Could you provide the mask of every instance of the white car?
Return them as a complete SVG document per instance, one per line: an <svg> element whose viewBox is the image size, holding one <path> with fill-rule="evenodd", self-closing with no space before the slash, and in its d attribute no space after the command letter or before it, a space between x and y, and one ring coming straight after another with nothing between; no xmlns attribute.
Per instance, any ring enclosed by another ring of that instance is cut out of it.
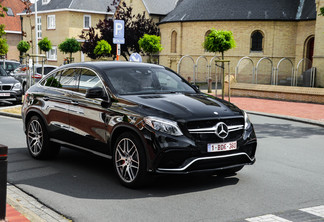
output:
<svg viewBox="0 0 324 222"><path fill-rule="evenodd" d="M23 88L23 92L26 92L27 88L27 86L30 86L38 82L41 78L49 73L53 70L57 68L58 66L44 64L44 71L42 75L42 65L40 64L35 64L34 67L35 72L31 72L31 78L28 77L26 68L21 69L21 68L18 67L12 74L17 80L21 82ZM31 80L31 82L29 85L29 81Z"/></svg>

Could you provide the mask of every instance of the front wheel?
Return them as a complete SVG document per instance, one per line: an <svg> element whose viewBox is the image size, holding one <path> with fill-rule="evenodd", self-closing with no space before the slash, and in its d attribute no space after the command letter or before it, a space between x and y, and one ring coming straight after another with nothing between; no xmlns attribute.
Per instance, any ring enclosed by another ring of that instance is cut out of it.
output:
<svg viewBox="0 0 324 222"><path fill-rule="evenodd" d="M55 157L58 153L61 147L57 144L50 142L47 130L42 120L37 116L34 116L28 121L26 129L26 134L27 144L28 150L32 157L36 159L46 159Z"/></svg>
<svg viewBox="0 0 324 222"><path fill-rule="evenodd" d="M146 157L145 152L143 146L141 142L137 136L130 132L125 132L119 136L115 144L114 149L113 161L114 167L120 181L123 185L131 188L135 188L145 184L147 179L146 164Z"/></svg>

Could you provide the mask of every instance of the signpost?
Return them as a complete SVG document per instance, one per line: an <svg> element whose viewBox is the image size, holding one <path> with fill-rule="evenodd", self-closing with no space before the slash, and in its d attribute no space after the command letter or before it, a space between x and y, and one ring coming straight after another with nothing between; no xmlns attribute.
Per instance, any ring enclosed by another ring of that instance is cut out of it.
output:
<svg viewBox="0 0 324 222"><path fill-rule="evenodd" d="M132 53L130 56L129 61L136 62L142 62L142 58L140 54L136 53Z"/></svg>
<svg viewBox="0 0 324 222"><path fill-rule="evenodd" d="M119 61L120 51L121 51L120 46L120 44L125 44L124 31L124 20L114 20L114 34L113 43L116 44L117 44L117 61Z"/></svg>

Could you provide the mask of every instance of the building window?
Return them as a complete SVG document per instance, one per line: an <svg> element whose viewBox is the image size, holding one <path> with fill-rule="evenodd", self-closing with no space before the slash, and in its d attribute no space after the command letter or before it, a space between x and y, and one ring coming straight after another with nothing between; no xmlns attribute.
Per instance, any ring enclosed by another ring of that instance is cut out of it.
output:
<svg viewBox="0 0 324 222"><path fill-rule="evenodd" d="M55 19L55 15L48 15L47 18L47 29L55 29L56 28Z"/></svg>
<svg viewBox="0 0 324 222"><path fill-rule="evenodd" d="M84 22L83 23L84 27L82 28L86 29L89 29L91 25L91 16L89 15L84 15Z"/></svg>
<svg viewBox="0 0 324 222"><path fill-rule="evenodd" d="M42 29L41 20L41 16L38 16L37 19L37 24L36 25L37 29L36 30L38 39L41 39L42 37Z"/></svg>
<svg viewBox="0 0 324 222"><path fill-rule="evenodd" d="M7 13L7 16L14 16L14 14L11 8L9 7L6 8L8 9L6 13Z"/></svg>
<svg viewBox="0 0 324 222"><path fill-rule="evenodd" d="M261 31L254 31L251 36L251 51L263 51L263 33L262 35Z"/></svg>
<svg viewBox="0 0 324 222"><path fill-rule="evenodd" d="M49 3L51 1L49 0L42 0L42 5L45 5Z"/></svg>
<svg viewBox="0 0 324 222"><path fill-rule="evenodd" d="M175 31L173 31L171 35L171 53L176 53L177 51L177 32Z"/></svg>
<svg viewBox="0 0 324 222"><path fill-rule="evenodd" d="M54 61L52 60L56 61L57 59L57 48L56 46L52 46L52 49L47 52L47 59L49 60L51 60Z"/></svg>

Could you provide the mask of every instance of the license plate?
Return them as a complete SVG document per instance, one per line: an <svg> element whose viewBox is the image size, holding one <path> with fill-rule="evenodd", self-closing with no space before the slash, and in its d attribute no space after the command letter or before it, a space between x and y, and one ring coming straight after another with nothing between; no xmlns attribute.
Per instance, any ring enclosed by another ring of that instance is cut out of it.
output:
<svg viewBox="0 0 324 222"><path fill-rule="evenodd" d="M6 97L10 96L10 93L0 93L0 97Z"/></svg>
<svg viewBox="0 0 324 222"><path fill-rule="evenodd" d="M220 143L216 143L208 144L207 148L207 152L219 152L233 150L237 149L237 143L235 140L234 142Z"/></svg>

